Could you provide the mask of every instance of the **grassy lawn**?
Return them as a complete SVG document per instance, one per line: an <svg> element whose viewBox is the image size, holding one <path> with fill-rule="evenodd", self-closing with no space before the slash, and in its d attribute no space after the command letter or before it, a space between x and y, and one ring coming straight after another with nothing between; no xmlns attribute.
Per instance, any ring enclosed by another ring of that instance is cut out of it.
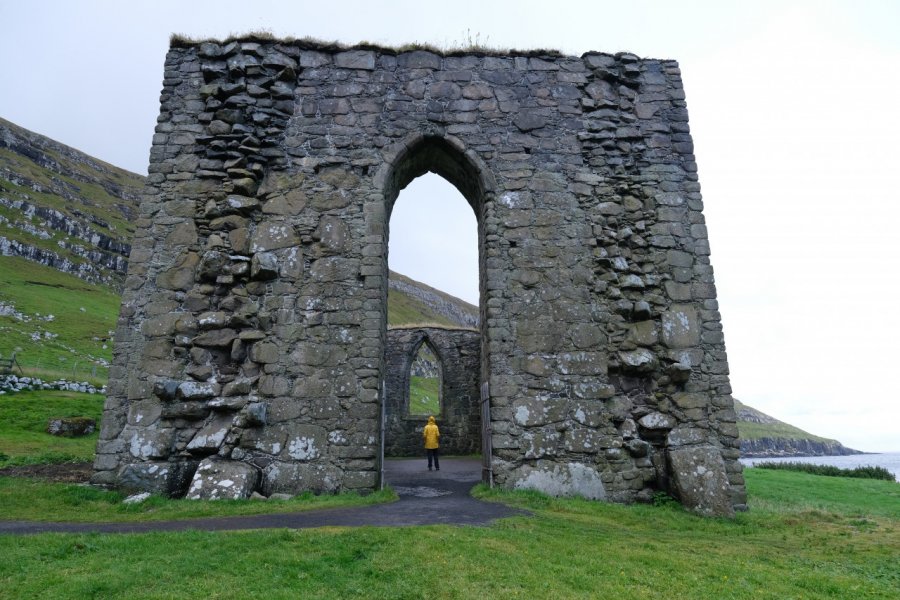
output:
<svg viewBox="0 0 900 600"><path fill-rule="evenodd" d="M100 418L104 401L104 396L57 391L29 391L12 394L0 395L0 454L8 456L9 461L4 461L0 455L0 467L9 464L56 462L67 460L92 461L98 434L77 438L56 437L46 433L48 418L82 416L96 419L99 428Z"/></svg>
<svg viewBox="0 0 900 600"><path fill-rule="evenodd" d="M303 494L289 500L251 501L247 500L237 501L222 500L212 501L197 501L153 496L141 504L123 504L126 494L82 485L52 483L22 477L0 477L0 520L26 520L60 522L141 522L302 511L315 509L370 505L395 500L396 496L390 489L363 496L356 494L323 495Z"/></svg>
<svg viewBox="0 0 900 600"><path fill-rule="evenodd" d="M774 598L896 598L900 592L900 571L895 567L900 545L896 484L882 481L861 489L859 480L750 469L747 478L753 510L732 520L706 519L687 514L675 506L623 506L578 500L552 499L538 494L479 489L479 496L528 508L535 516L507 519L488 527L343 528L108 535L45 534L24 537L0 536L0 588L6 597L40 597L177 598L198 594L208 598L473 598Z"/></svg>
<svg viewBox="0 0 900 600"><path fill-rule="evenodd" d="M506 519L487 527L336 527L307 530L266 530L235 532L179 532L136 534L43 534L28 536L0 535L0 598L181 598L198 594L205 598L504 598L717 599L728 598L813 599L900 598L900 483L823 476L779 470L749 469L745 471L751 509L732 520L699 518L673 504L624 506L574 499L554 499L535 493L476 488L476 496L528 509L533 515ZM124 505L122 493L16 477L0 477L0 518L54 521L142 521L294 511L382 502L395 498L390 491L370 495L302 496L286 501L184 501L154 497L141 505ZM40 397L25 395L0 397L0 445L11 458L3 464L47 459L48 444L69 441L81 446L57 451L89 457L94 440L60 440L41 432L47 415L98 414L102 398L75 394L45 393Z"/></svg>

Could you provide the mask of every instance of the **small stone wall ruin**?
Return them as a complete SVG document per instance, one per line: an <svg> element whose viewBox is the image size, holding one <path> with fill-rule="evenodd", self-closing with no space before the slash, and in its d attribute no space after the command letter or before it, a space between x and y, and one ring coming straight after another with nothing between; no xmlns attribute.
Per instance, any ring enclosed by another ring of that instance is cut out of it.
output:
<svg viewBox="0 0 900 600"><path fill-rule="evenodd" d="M385 354L385 392L384 399L386 411L385 444L385 456L424 456L422 432L429 416L410 415L409 410L411 364L419 347L427 342L440 360L441 398L441 412L434 415L441 433L440 452L446 455L472 455L481 451L481 426L479 381L480 365L480 333L468 330L414 327L388 330Z"/></svg>
<svg viewBox="0 0 900 600"><path fill-rule="evenodd" d="M379 485L382 385L386 377L387 227L396 195L413 179L431 170L457 186L476 214L479 231L481 298L479 383L489 399L489 422L482 423L493 484L623 502L649 501L657 491L668 491L698 513L727 515L746 505L727 362L680 70L674 61L595 53L574 57L543 52L498 54L331 47L302 41L248 40L173 44L166 58L160 110L115 341L115 355L95 463L93 482L192 497L242 497L252 492L370 490Z"/></svg>

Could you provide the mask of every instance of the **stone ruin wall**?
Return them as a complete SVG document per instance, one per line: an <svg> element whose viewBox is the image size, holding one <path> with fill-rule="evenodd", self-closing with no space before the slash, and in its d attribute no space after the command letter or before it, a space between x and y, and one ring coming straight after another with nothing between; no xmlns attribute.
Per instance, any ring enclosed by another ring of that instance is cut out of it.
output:
<svg viewBox="0 0 900 600"><path fill-rule="evenodd" d="M441 412L434 415L441 431L440 450L442 455L470 455L480 453L481 447L480 382L480 334L475 331L453 329L413 327L388 330L385 354L385 401L386 405L385 456L424 456L422 433L428 416L409 415L410 386L409 381L412 363L418 350L423 343L428 343L434 351L440 364L441 396Z"/></svg>
<svg viewBox="0 0 900 600"><path fill-rule="evenodd" d="M649 500L657 489L670 491L699 513L728 514L745 506L735 416L683 89L677 62L595 53L575 57L536 53L442 55L369 48L339 49L300 42L241 41L173 45L166 58L161 106L116 337L116 352L95 465L94 482L203 498L274 492L368 490L378 485L380 389L385 373L388 220L396 195L412 178L433 170L455 184L472 206L479 224L482 331L481 381L489 384L493 478L497 484L625 502Z"/></svg>

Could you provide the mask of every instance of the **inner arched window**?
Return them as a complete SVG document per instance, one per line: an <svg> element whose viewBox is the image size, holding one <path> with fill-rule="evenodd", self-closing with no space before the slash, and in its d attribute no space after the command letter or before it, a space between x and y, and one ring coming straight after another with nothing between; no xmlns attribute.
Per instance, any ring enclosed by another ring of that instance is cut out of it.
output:
<svg viewBox="0 0 900 600"><path fill-rule="evenodd" d="M441 365L437 353L426 339L419 347L410 365L409 384L409 416L421 416L440 415L442 407L441 402Z"/></svg>

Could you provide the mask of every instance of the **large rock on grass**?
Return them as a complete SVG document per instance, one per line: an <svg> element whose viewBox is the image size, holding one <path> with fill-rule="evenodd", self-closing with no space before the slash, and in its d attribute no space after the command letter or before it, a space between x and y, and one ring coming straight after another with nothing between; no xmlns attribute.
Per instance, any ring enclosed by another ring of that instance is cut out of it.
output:
<svg viewBox="0 0 900 600"><path fill-rule="evenodd" d="M668 449L668 455L675 492L685 508L705 516L719 516L732 517L734 513L729 492L730 487L723 459L719 450L709 446L686 446Z"/></svg>
<svg viewBox="0 0 900 600"><path fill-rule="evenodd" d="M88 417L68 417L66 418L52 418L48 420L47 433L52 435L64 437L79 437L92 434L96 428L96 420Z"/></svg>

